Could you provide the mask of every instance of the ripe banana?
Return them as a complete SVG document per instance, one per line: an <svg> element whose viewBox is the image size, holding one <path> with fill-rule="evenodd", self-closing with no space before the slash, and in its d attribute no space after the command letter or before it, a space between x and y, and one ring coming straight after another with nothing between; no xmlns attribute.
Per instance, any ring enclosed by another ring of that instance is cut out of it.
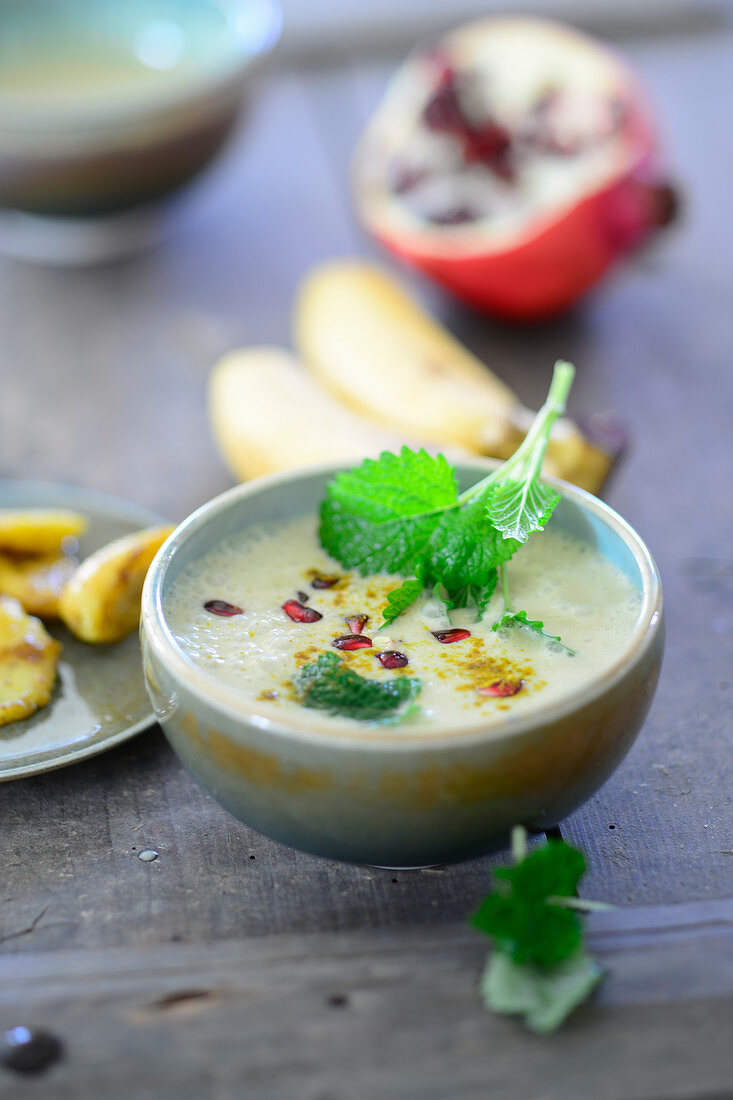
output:
<svg viewBox="0 0 733 1100"><path fill-rule="evenodd" d="M0 510L0 552L14 554L44 555L59 552L63 541L68 538L77 539L88 527L87 519L73 511L44 509L38 509L16 510L4 509Z"/></svg>
<svg viewBox="0 0 733 1100"><path fill-rule="evenodd" d="M442 327L420 309L392 279L367 263L337 260L315 268L302 283L296 304L294 326L296 347L315 378L337 398L359 413L396 432L407 432L440 445L452 443L479 453L506 458L516 449L533 417L504 383ZM610 469L610 457L589 444L568 419L557 423L548 450L545 470L597 492Z"/></svg>
<svg viewBox="0 0 733 1100"><path fill-rule="evenodd" d="M403 433L390 433L374 423L359 416L336 400L311 378L291 353L275 347L261 346L230 353L217 364L210 377L208 397L210 421L222 456L234 474L243 480L282 470L323 462L352 462L366 456L377 456L381 451L398 449L404 442L418 447L421 442L409 438Z"/></svg>
<svg viewBox="0 0 733 1100"><path fill-rule="evenodd" d="M40 621L26 614L18 601L8 596L0 596L0 726L29 716L49 702L55 681L61 645L49 635Z"/></svg>
<svg viewBox="0 0 733 1100"><path fill-rule="evenodd" d="M84 560L64 588L59 599L59 612L62 619L76 637L88 643L109 643L119 641L136 628L139 620L142 589L147 571L157 551L174 528L167 526L146 529L114 540Z"/></svg>

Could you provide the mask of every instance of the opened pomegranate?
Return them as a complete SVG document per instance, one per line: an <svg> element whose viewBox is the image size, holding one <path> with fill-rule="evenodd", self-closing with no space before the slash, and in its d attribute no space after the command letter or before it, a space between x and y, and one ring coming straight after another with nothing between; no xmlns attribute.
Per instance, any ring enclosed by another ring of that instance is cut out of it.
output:
<svg viewBox="0 0 733 1100"><path fill-rule="evenodd" d="M623 256L637 247L674 215L674 192L661 178L655 147L655 130L648 102L634 75L614 53L592 39L559 24L532 18L498 18L469 23L447 36L433 49L412 54L395 75L356 152L354 178L357 211L366 226L385 246L474 306L510 319L541 319L566 309Z"/></svg>

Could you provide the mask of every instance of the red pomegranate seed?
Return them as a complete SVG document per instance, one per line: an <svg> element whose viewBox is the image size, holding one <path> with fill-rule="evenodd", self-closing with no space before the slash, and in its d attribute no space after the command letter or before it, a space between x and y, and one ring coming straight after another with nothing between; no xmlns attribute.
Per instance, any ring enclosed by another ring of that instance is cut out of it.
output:
<svg viewBox="0 0 733 1100"><path fill-rule="evenodd" d="M471 631L461 628L451 628L443 631L432 632L435 638L443 644L447 644L463 640L471 636Z"/></svg>
<svg viewBox="0 0 733 1100"><path fill-rule="evenodd" d="M361 634L352 633L341 636L333 640L332 645L339 650L350 651L373 647L371 639Z"/></svg>
<svg viewBox="0 0 733 1100"><path fill-rule="evenodd" d="M282 610L284 610L291 620L298 622L305 622L309 623L318 621L324 616L313 608L306 607L300 602L296 600L288 600L282 606Z"/></svg>
<svg viewBox="0 0 733 1100"><path fill-rule="evenodd" d="M226 601L218 599L213 599L204 603L204 609L213 614L223 617L232 617L243 613L243 609Z"/></svg>
<svg viewBox="0 0 733 1100"><path fill-rule="evenodd" d="M329 577L318 575L311 580L311 587L318 589L327 589L332 587L337 584L340 579L339 577Z"/></svg>
<svg viewBox="0 0 733 1100"><path fill-rule="evenodd" d="M345 620L351 632L356 635L361 635L365 625L369 620L369 615L354 615L345 618Z"/></svg>
<svg viewBox="0 0 733 1100"><path fill-rule="evenodd" d="M309 599L309 594L301 590L297 590L296 595L299 601L306 603Z"/></svg>
<svg viewBox="0 0 733 1100"><path fill-rule="evenodd" d="M477 688L477 693L484 696L506 697L515 695L522 690L523 684L522 680L515 681L507 680L498 680L490 684Z"/></svg>
<svg viewBox="0 0 733 1100"><path fill-rule="evenodd" d="M408 658L405 654L398 651L390 650L377 653L377 658L383 666L388 669L392 669L404 667L408 664Z"/></svg>

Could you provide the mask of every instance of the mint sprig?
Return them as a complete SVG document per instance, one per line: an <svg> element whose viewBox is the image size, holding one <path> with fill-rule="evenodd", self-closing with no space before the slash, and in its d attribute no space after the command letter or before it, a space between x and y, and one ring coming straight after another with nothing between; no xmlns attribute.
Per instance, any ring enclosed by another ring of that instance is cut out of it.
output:
<svg viewBox="0 0 733 1100"><path fill-rule="evenodd" d="M346 665L341 657L331 652L324 652L314 661L304 665L293 682L298 699L306 707L323 710L332 714L364 721L376 721L391 718L402 707L413 700L420 692L423 683L417 678L399 677L384 681L371 680L363 677Z"/></svg>
<svg viewBox="0 0 733 1100"><path fill-rule="evenodd" d="M533 531L541 529L547 522L560 496L539 481L539 474L553 424L563 412L575 370L570 363L557 362L547 399L517 452L498 469L459 496L455 473L444 457L403 448L399 456L384 451L378 459L367 459L359 466L336 476L328 485L321 511L319 536L324 549L345 567L358 569L364 576L381 571L409 576L412 583L391 594L383 619L388 624L420 594L415 582L434 591L451 608L473 605L479 615L484 611L497 583L496 569L516 552Z"/></svg>
<svg viewBox="0 0 733 1100"><path fill-rule="evenodd" d="M586 862L581 852L562 841L551 839L527 855L525 830L519 826L512 834L515 865L495 869L496 888L482 903L472 919L474 926L494 939L494 948L479 985L486 1007L496 1012L522 1015L530 1029L543 1033L555 1030L573 1009L587 997L603 976L603 971L588 954L583 943L583 930L578 911L599 908L599 903L587 903L576 897L577 886L586 869Z"/></svg>
<svg viewBox="0 0 733 1100"><path fill-rule="evenodd" d="M492 630L496 632L502 632L513 628L528 629L554 645L563 649L570 655L575 655L575 651L564 644L559 636L554 636L545 630L543 621L529 619L527 611L521 610L517 612L506 611L497 622L492 625Z"/></svg>
<svg viewBox="0 0 733 1100"><path fill-rule="evenodd" d="M383 612L383 626L389 624L411 606L423 591L423 582L415 578L405 580L401 585L389 593L386 606Z"/></svg>

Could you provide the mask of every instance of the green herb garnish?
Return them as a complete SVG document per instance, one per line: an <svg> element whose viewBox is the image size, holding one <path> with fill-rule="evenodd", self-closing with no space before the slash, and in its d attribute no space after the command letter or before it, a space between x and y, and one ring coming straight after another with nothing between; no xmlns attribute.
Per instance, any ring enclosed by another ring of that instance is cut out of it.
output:
<svg viewBox="0 0 733 1100"><path fill-rule="evenodd" d="M583 943L583 929L578 912L607 907L597 903L584 901L575 896L578 883L587 868L581 852L562 841L552 839L527 854L525 829L518 827L513 831L512 842L515 865L495 869L496 888L484 901L472 918L473 925L494 939L494 950L487 963L480 985L480 991L487 1008L503 1014L520 1014L532 1030L542 1033L554 1031L575 1007L587 998L603 976L602 968L588 955Z"/></svg>
<svg viewBox="0 0 733 1100"><path fill-rule="evenodd" d="M539 475L552 426L563 411L575 371L571 363L557 362L548 396L521 446L505 464L459 496L455 472L444 457L403 448L399 456L385 451L377 460L367 459L357 468L338 474L329 485L321 510L320 539L325 550L346 567L358 569L364 576L380 571L406 574L410 579L390 594L384 614L384 624L391 622L417 599L424 587L435 592L450 608L473 606L481 616L497 585L497 567L510 559L532 533L546 524L560 496L540 482Z"/></svg>
<svg viewBox="0 0 733 1100"><path fill-rule="evenodd" d="M413 700L421 690L421 681L415 678L399 677L384 681L371 680L363 677L347 666L336 653L327 652L319 655L317 659L303 667L293 682L299 700L304 706L363 721L375 721L391 718L399 708Z"/></svg>
<svg viewBox="0 0 733 1100"><path fill-rule="evenodd" d="M543 638L565 650L570 655L575 655L575 651L564 644L559 636L554 636L544 630L544 623L539 620L530 620L526 611L521 610L517 612L506 611L497 622L493 624L492 630L498 632L514 627L527 628Z"/></svg>

